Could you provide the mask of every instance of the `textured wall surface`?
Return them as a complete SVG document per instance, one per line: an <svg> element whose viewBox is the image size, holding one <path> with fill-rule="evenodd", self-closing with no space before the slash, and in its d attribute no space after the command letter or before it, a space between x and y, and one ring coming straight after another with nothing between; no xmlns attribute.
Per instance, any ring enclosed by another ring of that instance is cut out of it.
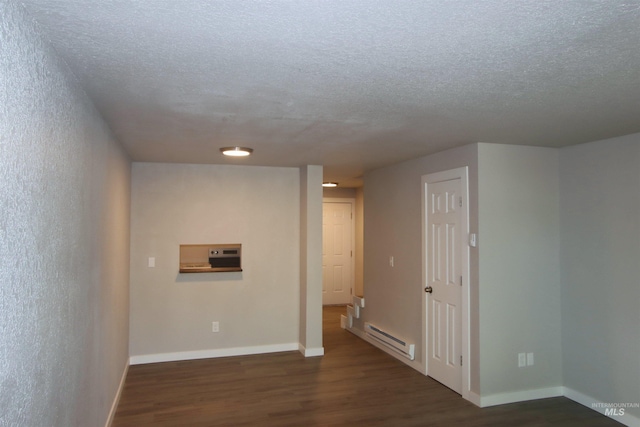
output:
<svg viewBox="0 0 640 427"><path fill-rule="evenodd" d="M37 28L14 2L0 0L0 206L0 426L100 426L105 424L127 361L130 162L66 67L40 37Z"/></svg>
<svg viewBox="0 0 640 427"><path fill-rule="evenodd" d="M210 356L240 348L260 351L277 345L289 345L293 349L297 349L298 337L300 240L299 173L298 168L282 168L209 165L134 163L132 179L131 268L131 330L130 345L133 362L187 358L186 352L205 352ZM178 273L180 244L242 243L242 272L224 273ZM219 321L220 331L212 334L212 321ZM148 268L148 257L155 258L155 268Z"/></svg>

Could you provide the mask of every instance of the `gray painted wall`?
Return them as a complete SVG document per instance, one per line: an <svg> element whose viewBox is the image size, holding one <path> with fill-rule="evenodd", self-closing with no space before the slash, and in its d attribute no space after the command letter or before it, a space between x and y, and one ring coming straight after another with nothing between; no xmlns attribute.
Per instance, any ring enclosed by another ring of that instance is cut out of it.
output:
<svg viewBox="0 0 640 427"><path fill-rule="evenodd" d="M624 137L561 149L551 149L481 143L376 170L365 175L365 308L354 326L361 329L365 320L378 324L417 344L418 352L423 348L420 324L421 297L420 220L420 175L466 165L470 165L470 231L478 231L478 249L471 249L471 353L475 360L471 367L471 391L489 399L506 400L514 392L527 397L533 389L564 393L581 402L636 403L640 400L640 336L636 333L640 320L640 288L638 281L640 272L640 133ZM534 352L534 366L517 368L517 354ZM638 408L627 408L627 413L638 418ZM389 255L395 256L395 267L388 266Z"/></svg>
<svg viewBox="0 0 640 427"><path fill-rule="evenodd" d="M483 397L516 391L560 387L562 383L561 367L559 233L559 204L558 149L488 144L479 144L478 156L479 184L479 239L480 369L481 393ZM519 369L517 354L534 352L534 365Z"/></svg>
<svg viewBox="0 0 640 427"><path fill-rule="evenodd" d="M202 165L134 163L132 184L131 283L131 355L135 357L171 353L282 345L298 345L300 292L300 171L296 168L280 168L216 165ZM220 273L178 274L179 244L242 243L243 273ZM220 332L212 333L210 324L214 321L220 322ZM156 268L148 268L148 257L155 257Z"/></svg>
<svg viewBox="0 0 640 427"><path fill-rule="evenodd" d="M0 426L102 426L106 423L128 360L128 300L130 163L93 106L65 66L43 40L30 20L15 3L0 0L0 158Z"/></svg>
<svg viewBox="0 0 640 427"><path fill-rule="evenodd" d="M559 195L557 150L481 143L467 146L377 170L365 175L365 307L362 318L354 323L358 329L367 321L385 328L416 344L416 369L423 369L419 362L424 345L422 323L421 181L422 175L469 165L469 197L470 231L478 233L479 246L470 250L470 339L471 365L470 391L485 396L524 390L561 386L559 255ZM535 366L522 369L517 368L517 355L521 352L534 352ZM389 267L388 258L393 255L396 267Z"/></svg>
<svg viewBox="0 0 640 427"><path fill-rule="evenodd" d="M421 363L424 344L422 325L422 300L424 293L422 273L422 216L421 179L423 175L464 166L469 166L469 189L470 229L477 232L477 143L376 170L366 174L364 178L364 291L366 306L361 312L362 317L353 323L356 328L363 329L364 322L370 322L403 338L416 345L416 356L412 366L419 370L423 370ZM471 390L479 394L478 362L478 334L477 289L477 251L471 251L471 284L470 288L471 308L471 350L477 365L472 367ZM395 267L389 265L389 256L394 256Z"/></svg>
<svg viewBox="0 0 640 427"><path fill-rule="evenodd" d="M565 386L598 401L608 403L640 403L640 284L640 133L623 137L561 149L561 233L563 370ZM629 408L626 412L640 418L640 408Z"/></svg>

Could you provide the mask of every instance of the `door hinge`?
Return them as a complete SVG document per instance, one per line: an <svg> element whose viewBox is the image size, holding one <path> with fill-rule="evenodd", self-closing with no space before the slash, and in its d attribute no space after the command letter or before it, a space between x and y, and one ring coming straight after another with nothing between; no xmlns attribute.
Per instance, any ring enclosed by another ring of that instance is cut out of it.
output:
<svg viewBox="0 0 640 427"><path fill-rule="evenodd" d="M460 359L460 366L463 366L463 358L461 354Z"/></svg>
<svg viewBox="0 0 640 427"><path fill-rule="evenodd" d="M351 249L350 254L350 256L353 257L353 252Z"/></svg>
<svg viewBox="0 0 640 427"><path fill-rule="evenodd" d="M463 201L461 195L459 198L459 206L462 207L463 205Z"/></svg>
<svg viewBox="0 0 640 427"><path fill-rule="evenodd" d="M463 284L463 276L460 276L460 286L464 285Z"/></svg>

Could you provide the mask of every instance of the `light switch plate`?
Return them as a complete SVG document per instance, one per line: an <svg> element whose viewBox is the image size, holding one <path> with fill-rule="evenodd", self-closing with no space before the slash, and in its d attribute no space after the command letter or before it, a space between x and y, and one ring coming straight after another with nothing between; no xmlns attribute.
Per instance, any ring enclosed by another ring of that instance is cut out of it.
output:
<svg viewBox="0 0 640 427"><path fill-rule="evenodd" d="M518 356L518 367L522 367L526 366L526 354L524 353L519 353Z"/></svg>

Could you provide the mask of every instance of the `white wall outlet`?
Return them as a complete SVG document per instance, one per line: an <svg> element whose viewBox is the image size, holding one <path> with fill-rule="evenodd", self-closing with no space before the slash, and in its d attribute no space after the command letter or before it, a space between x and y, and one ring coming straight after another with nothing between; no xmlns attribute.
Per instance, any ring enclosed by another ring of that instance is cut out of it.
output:
<svg viewBox="0 0 640 427"><path fill-rule="evenodd" d="M394 257L392 256L390 256L389 261L389 265L392 267L394 267Z"/></svg>
<svg viewBox="0 0 640 427"><path fill-rule="evenodd" d="M150 268L154 268L155 266L155 257L149 257L148 260L148 267Z"/></svg>
<svg viewBox="0 0 640 427"><path fill-rule="evenodd" d="M212 321L212 332L215 332L213 333L219 332L219 323L218 321L214 321L213 323Z"/></svg>
<svg viewBox="0 0 640 427"><path fill-rule="evenodd" d="M518 356L518 367L525 367L526 365L526 354L524 353L519 353Z"/></svg>
<svg viewBox="0 0 640 427"><path fill-rule="evenodd" d="M527 353L527 358L526 356L527 362L527 366L531 366L534 365L534 353Z"/></svg>

